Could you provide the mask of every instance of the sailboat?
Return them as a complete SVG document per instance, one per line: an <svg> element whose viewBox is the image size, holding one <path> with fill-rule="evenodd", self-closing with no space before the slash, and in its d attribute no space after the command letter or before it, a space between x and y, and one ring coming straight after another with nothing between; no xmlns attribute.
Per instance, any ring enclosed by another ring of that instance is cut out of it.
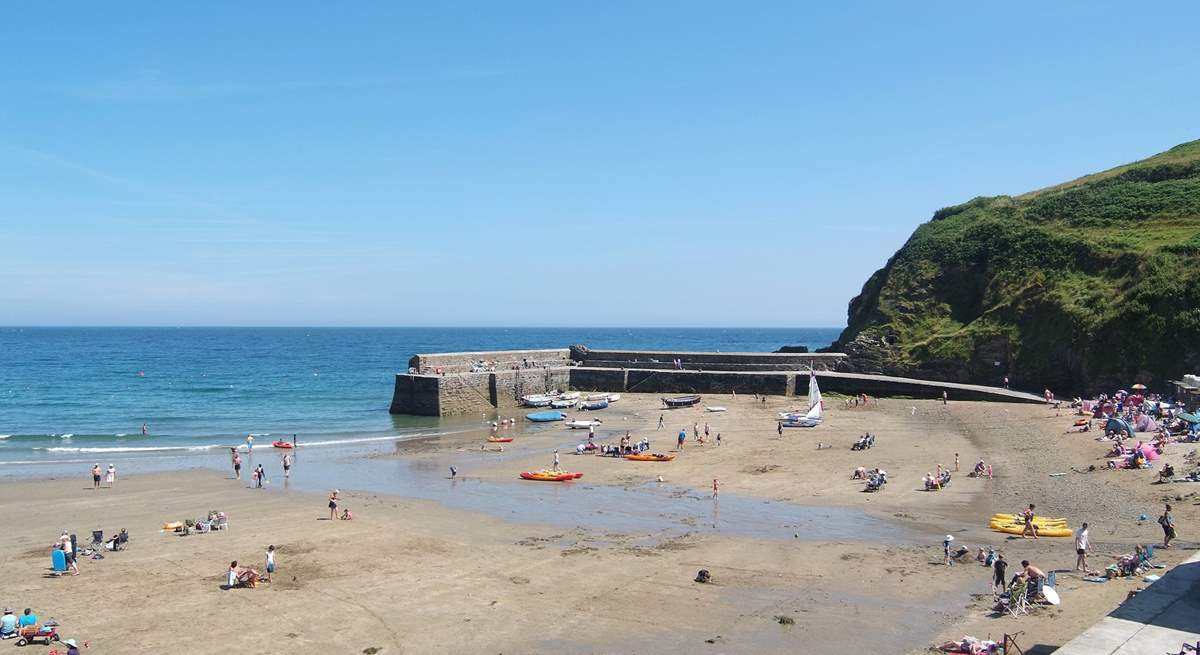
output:
<svg viewBox="0 0 1200 655"><path fill-rule="evenodd" d="M808 411L803 414L796 412L790 412L780 413L779 418L782 427L814 427L823 421L823 401L815 373L810 370L809 391L808 395L809 403Z"/></svg>

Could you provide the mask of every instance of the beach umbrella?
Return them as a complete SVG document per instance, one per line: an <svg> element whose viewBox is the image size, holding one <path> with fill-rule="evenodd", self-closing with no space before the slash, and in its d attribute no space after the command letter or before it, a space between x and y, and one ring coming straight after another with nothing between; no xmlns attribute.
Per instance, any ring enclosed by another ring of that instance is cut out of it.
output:
<svg viewBox="0 0 1200 655"><path fill-rule="evenodd" d="M1135 390L1144 390L1147 388L1145 385L1138 383L1140 384L1133 384L1131 388Z"/></svg>

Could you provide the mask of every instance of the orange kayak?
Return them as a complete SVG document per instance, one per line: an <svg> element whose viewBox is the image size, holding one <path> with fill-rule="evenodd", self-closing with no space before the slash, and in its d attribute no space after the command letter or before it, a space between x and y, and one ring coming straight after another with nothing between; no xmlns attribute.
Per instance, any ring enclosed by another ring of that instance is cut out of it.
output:
<svg viewBox="0 0 1200 655"><path fill-rule="evenodd" d="M508 443L513 441L515 439L512 437L501 437L489 436L487 439L488 442L495 443Z"/></svg>
<svg viewBox="0 0 1200 655"><path fill-rule="evenodd" d="M625 459L633 461L670 461L675 458L675 454L631 454L623 456Z"/></svg>
<svg viewBox="0 0 1200 655"><path fill-rule="evenodd" d="M520 477L527 480L548 481L567 481L577 479L582 477L584 473L570 472L558 472L550 470L544 470L533 472L524 472L520 473Z"/></svg>
<svg viewBox="0 0 1200 655"><path fill-rule="evenodd" d="M273 447L277 448L286 449L293 449L293 444L289 442L281 441L276 441L272 443Z"/></svg>

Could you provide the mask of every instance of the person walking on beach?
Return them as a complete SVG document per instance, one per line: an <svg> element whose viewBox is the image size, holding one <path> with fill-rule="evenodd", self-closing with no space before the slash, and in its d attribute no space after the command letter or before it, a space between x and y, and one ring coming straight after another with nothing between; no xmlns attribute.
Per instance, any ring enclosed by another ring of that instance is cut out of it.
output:
<svg viewBox="0 0 1200 655"><path fill-rule="evenodd" d="M1034 522L1035 512L1034 514L1035 506L1032 502L1022 514L1024 522L1024 526L1022 534L1022 538L1026 538L1031 533L1035 539L1039 539L1037 527Z"/></svg>
<svg viewBox="0 0 1200 655"><path fill-rule="evenodd" d="M275 545L269 545L266 554L266 574L265 578L268 583L270 583L276 565L275 558Z"/></svg>
<svg viewBox="0 0 1200 655"><path fill-rule="evenodd" d="M1171 513L1172 508L1170 504L1165 504L1165 508L1163 514L1159 517L1158 521L1163 530L1164 538L1162 548L1166 549L1169 548L1170 541L1176 537L1175 525Z"/></svg>
<svg viewBox="0 0 1200 655"><path fill-rule="evenodd" d="M777 424L777 433L779 437L782 437L783 433L783 425L781 420Z"/></svg>
<svg viewBox="0 0 1200 655"><path fill-rule="evenodd" d="M284 474L285 479L288 479L290 476L290 470L292 463L290 454L285 453L282 458L282 466Z"/></svg>
<svg viewBox="0 0 1200 655"><path fill-rule="evenodd" d="M947 391L943 390L942 397L943 403L945 406L948 402L948 395Z"/></svg>
<svg viewBox="0 0 1200 655"><path fill-rule="evenodd" d="M960 460L959 453L955 453L954 462L954 472L959 472Z"/></svg>
<svg viewBox="0 0 1200 655"><path fill-rule="evenodd" d="M694 440L699 441L699 425L698 423L694 423L693 428L693 436Z"/></svg>
<svg viewBox="0 0 1200 655"><path fill-rule="evenodd" d="M252 454L252 451L254 439L252 434L248 434L246 439L247 449L248 454Z"/></svg>
<svg viewBox="0 0 1200 655"><path fill-rule="evenodd" d="M660 414L660 416L658 420L657 430L661 430L664 429L664 415Z"/></svg>
<svg viewBox="0 0 1200 655"><path fill-rule="evenodd" d="M101 471L100 466L97 462L92 469L93 482L94 486L93 489L96 490L100 489L101 483Z"/></svg>
<svg viewBox="0 0 1200 655"><path fill-rule="evenodd" d="M718 447L720 446L722 441L721 437L721 433L718 432L716 438L716 444Z"/></svg>
<svg viewBox="0 0 1200 655"><path fill-rule="evenodd" d="M261 463L255 469L255 476L256 488L262 489L265 481L265 471Z"/></svg>
<svg viewBox="0 0 1200 655"><path fill-rule="evenodd" d="M992 587L995 594L1003 593L1006 587L1006 575L1007 563L1002 553L998 553L993 564L993 572Z"/></svg>
<svg viewBox="0 0 1200 655"><path fill-rule="evenodd" d="M705 440L708 440L710 436L710 428L708 423L705 423L704 428L704 434Z"/></svg>
<svg viewBox="0 0 1200 655"><path fill-rule="evenodd" d="M297 435L293 433L292 438L292 443L294 449L298 444L297 439Z"/></svg>
<svg viewBox="0 0 1200 655"><path fill-rule="evenodd" d="M560 471L560 456L557 447L553 452L553 471Z"/></svg>
<svg viewBox="0 0 1200 655"><path fill-rule="evenodd" d="M686 429L682 428L681 429L677 437L677 449L682 450L684 446L686 439Z"/></svg>
<svg viewBox="0 0 1200 655"><path fill-rule="evenodd" d="M330 512L330 520L334 520L337 518L337 514L339 490L334 488L329 497L328 505Z"/></svg>
<svg viewBox="0 0 1200 655"><path fill-rule="evenodd" d="M1075 534L1074 540L1077 557L1076 570L1081 571L1086 575L1088 570L1086 560L1086 555L1089 545L1088 522L1083 522L1080 529Z"/></svg>
<svg viewBox="0 0 1200 655"><path fill-rule="evenodd" d="M235 475L236 480L240 481L240 475L241 465L242 461L239 452L238 454L235 447L232 451L232 464L234 469Z"/></svg>
<svg viewBox="0 0 1200 655"><path fill-rule="evenodd" d="M115 465L111 463L110 464L107 469L106 477L106 481L109 488L113 487L115 482L116 472Z"/></svg>
<svg viewBox="0 0 1200 655"><path fill-rule="evenodd" d="M720 483L719 479L713 478L713 498L717 497L719 493L719 489Z"/></svg>

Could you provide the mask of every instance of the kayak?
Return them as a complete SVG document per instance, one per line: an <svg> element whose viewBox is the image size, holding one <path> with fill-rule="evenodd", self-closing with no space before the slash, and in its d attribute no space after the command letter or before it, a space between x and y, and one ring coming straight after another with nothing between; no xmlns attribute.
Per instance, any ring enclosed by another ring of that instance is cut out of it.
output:
<svg viewBox="0 0 1200 655"><path fill-rule="evenodd" d="M675 454L632 454L623 456L625 459L633 461L670 461L675 458Z"/></svg>
<svg viewBox="0 0 1200 655"><path fill-rule="evenodd" d="M520 478L527 480L544 481L554 481L558 482L574 480L582 477L584 473L572 472L567 472L548 470L532 472L525 471L519 474Z"/></svg>
<svg viewBox="0 0 1200 655"><path fill-rule="evenodd" d="M287 449L291 449L294 447L292 443L283 441L275 441L272 445L276 448Z"/></svg>
<svg viewBox="0 0 1200 655"><path fill-rule="evenodd" d="M1068 528L1049 527L1043 528L1038 526L1038 537L1069 537L1073 536L1072 530ZM995 531L1009 534L1020 535L1024 532L1024 525L1002 525L994 524L989 527Z"/></svg>
<svg viewBox="0 0 1200 655"><path fill-rule="evenodd" d="M1053 518L1049 517L1035 516L1032 522L1036 525L1067 525L1067 518ZM994 514L991 519L993 521L1003 521L1020 523L1024 524L1024 519L1021 515L1005 514Z"/></svg>
<svg viewBox="0 0 1200 655"><path fill-rule="evenodd" d="M488 442L495 443L508 443L513 441L515 439L512 437L503 437L489 436L487 439Z"/></svg>

